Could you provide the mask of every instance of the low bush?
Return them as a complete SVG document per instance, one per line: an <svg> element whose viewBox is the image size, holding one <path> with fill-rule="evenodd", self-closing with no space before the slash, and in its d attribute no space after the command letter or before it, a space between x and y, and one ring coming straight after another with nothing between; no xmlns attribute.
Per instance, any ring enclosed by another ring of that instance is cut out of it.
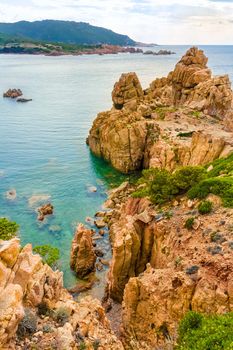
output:
<svg viewBox="0 0 233 350"><path fill-rule="evenodd" d="M178 334L179 332L178 345L174 348L177 350L233 350L233 313L223 314L225 315L205 316L195 312L188 312L180 323Z"/></svg>
<svg viewBox="0 0 233 350"><path fill-rule="evenodd" d="M53 267L60 257L60 254L59 249L50 245L43 245L39 246L35 246L33 249L33 252L38 254L42 256L43 262Z"/></svg>
<svg viewBox="0 0 233 350"><path fill-rule="evenodd" d="M211 212L212 211L213 203L211 201L207 200L206 201L202 201L198 206L198 210L201 215L207 214Z"/></svg>
<svg viewBox="0 0 233 350"><path fill-rule="evenodd" d="M0 218L0 239L5 240L9 240L15 237L19 228L19 226L17 223L9 221L8 219L4 218Z"/></svg>
<svg viewBox="0 0 233 350"><path fill-rule="evenodd" d="M25 314L23 318L20 322L18 327L17 334L19 338L24 338L25 336L34 334L37 330L37 318L35 314L29 309L26 308L25 310Z"/></svg>
<svg viewBox="0 0 233 350"><path fill-rule="evenodd" d="M195 219L194 217L191 217L187 219L184 226L189 230L190 230L194 227L193 226Z"/></svg>
<svg viewBox="0 0 233 350"><path fill-rule="evenodd" d="M70 315L68 309L64 307L59 307L61 308L56 309L54 312L53 316L54 320L60 324L60 325L64 325L67 321L68 322Z"/></svg>

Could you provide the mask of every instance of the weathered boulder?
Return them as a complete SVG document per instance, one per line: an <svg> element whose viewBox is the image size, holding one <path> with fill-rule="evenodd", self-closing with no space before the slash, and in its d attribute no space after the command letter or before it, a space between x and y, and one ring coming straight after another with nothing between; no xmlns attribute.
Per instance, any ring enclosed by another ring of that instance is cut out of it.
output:
<svg viewBox="0 0 233 350"><path fill-rule="evenodd" d="M92 238L92 234L93 234L91 230L87 229L81 224L79 224L72 242L71 252L70 263L71 268L75 271L78 276L82 278L86 276L95 270L95 265L96 257L95 252L93 246Z"/></svg>
<svg viewBox="0 0 233 350"><path fill-rule="evenodd" d="M115 84L112 94L112 98L114 106L117 109L121 109L124 107L131 110L135 110L138 102L142 99L143 99L143 91L141 85L137 76L135 73L129 73L127 74L122 74L119 81Z"/></svg>

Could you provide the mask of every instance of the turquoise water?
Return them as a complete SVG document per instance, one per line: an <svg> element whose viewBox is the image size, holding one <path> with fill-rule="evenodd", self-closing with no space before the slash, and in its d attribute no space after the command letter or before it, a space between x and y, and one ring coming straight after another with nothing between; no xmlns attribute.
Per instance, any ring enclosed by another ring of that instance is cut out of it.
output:
<svg viewBox="0 0 233 350"><path fill-rule="evenodd" d="M123 54L106 56L56 57L0 55L0 93L14 87L21 88L25 96L34 100L26 104L22 104L6 99L0 98L0 216L6 216L20 224L20 234L23 245L31 241L33 245L49 243L60 248L61 254L60 268L64 271L65 284L69 287L75 284L76 279L69 268L69 255L71 241L77 222L85 222L86 216L93 216L96 211L100 209L106 197L106 192L110 187L118 184L125 178L101 160L91 155L85 143L86 136L97 113L110 107L112 86L122 72L136 71L144 87L156 77L166 75L188 47L165 47L178 53L175 55L164 57ZM204 48L209 58L209 65L216 74L229 74L233 82L233 46L209 47ZM49 195L55 210L54 215L43 223L38 223L36 219L35 206L30 206L29 199L34 195ZM5 192L13 188L17 190L17 199L13 202L6 199ZM107 235L100 244L106 253L106 258L111 258ZM88 191L89 186L96 186L98 190L95 194ZM93 293L98 295L98 287ZM53 230L58 227L59 231Z"/></svg>

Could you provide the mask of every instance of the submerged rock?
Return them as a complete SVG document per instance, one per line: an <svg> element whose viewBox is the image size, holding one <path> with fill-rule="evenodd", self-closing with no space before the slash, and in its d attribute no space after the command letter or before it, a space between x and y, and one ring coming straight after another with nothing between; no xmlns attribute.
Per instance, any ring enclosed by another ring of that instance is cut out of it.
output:
<svg viewBox="0 0 233 350"><path fill-rule="evenodd" d="M6 192L6 198L9 200L15 200L17 197L17 193L15 189L12 189Z"/></svg>
<svg viewBox="0 0 233 350"><path fill-rule="evenodd" d="M32 101L32 99L21 98L17 98L17 102L24 103Z"/></svg>

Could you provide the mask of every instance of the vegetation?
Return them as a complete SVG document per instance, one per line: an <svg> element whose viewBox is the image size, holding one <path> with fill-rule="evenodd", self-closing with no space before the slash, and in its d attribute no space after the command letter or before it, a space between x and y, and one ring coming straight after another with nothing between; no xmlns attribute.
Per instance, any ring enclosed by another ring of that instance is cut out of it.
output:
<svg viewBox="0 0 233 350"><path fill-rule="evenodd" d="M19 228L19 225L14 222L12 222L5 218L0 218L0 239L5 240L9 240L15 237Z"/></svg>
<svg viewBox="0 0 233 350"><path fill-rule="evenodd" d="M175 350L233 350L233 313L223 314L225 315L205 316L195 312L188 312L180 323L179 330L179 334L178 345Z"/></svg>
<svg viewBox="0 0 233 350"><path fill-rule="evenodd" d="M33 248L33 252L38 254L42 256L43 262L51 266L54 266L57 261L59 260L60 256L60 254L59 249L50 245L40 245L42 246L37 246Z"/></svg>
<svg viewBox="0 0 233 350"><path fill-rule="evenodd" d="M210 213L212 211L213 203L211 201L207 200L206 201L202 201L198 206L198 209L199 213L203 215L206 214Z"/></svg>
<svg viewBox="0 0 233 350"><path fill-rule="evenodd" d="M142 173L143 175L138 184L143 185L132 195L135 197L140 197L149 196L153 203L158 204L162 204L174 198L176 195L185 193L188 190L202 179L204 175L204 168L198 167L186 166L188 167L183 167L172 173L164 169L152 168L153 169L144 170Z"/></svg>
<svg viewBox="0 0 233 350"><path fill-rule="evenodd" d="M66 322L68 322L70 315L68 309L64 308L66 307L61 307L57 309L56 309L53 316L54 320L59 323L59 324L63 326Z"/></svg>
<svg viewBox="0 0 233 350"><path fill-rule="evenodd" d="M36 316L31 310L26 308L25 311L25 315L19 324L17 332L17 335L20 337L18 338L23 338L28 335L33 334L37 331L37 318Z"/></svg>
<svg viewBox="0 0 233 350"><path fill-rule="evenodd" d="M177 109L174 107L168 107L164 106L166 107L157 107L155 110L155 111L158 115L161 120L164 120L167 114L168 113L172 113L176 111Z"/></svg>
<svg viewBox="0 0 233 350"><path fill-rule="evenodd" d="M175 196L185 194L191 199L205 199L210 193L218 196L222 199L224 207L233 207L233 153L226 158L219 159L210 164L205 167L195 166L186 166L178 169L172 173L164 169L153 168L143 171L141 177L138 182L138 188L136 192L134 192L133 197L149 197L153 203L160 205L172 200ZM211 211L212 205L206 201L201 204L199 212L205 214Z"/></svg>
<svg viewBox="0 0 233 350"><path fill-rule="evenodd" d="M185 229L186 227L189 231L190 230L194 227L193 226L195 219L194 217L191 217L187 219L185 223Z"/></svg>
<svg viewBox="0 0 233 350"><path fill-rule="evenodd" d="M181 132L176 135L179 137L192 137L193 133L193 131L189 131L191 132Z"/></svg>
<svg viewBox="0 0 233 350"><path fill-rule="evenodd" d="M40 41L64 43L69 44L89 45L106 44L126 46L129 45L134 46L136 42L125 35L118 34L110 30L104 28L93 26L87 23L70 21L46 20L38 21L32 22L22 21L14 23L0 23L0 32L9 35L15 35L29 39Z"/></svg>

